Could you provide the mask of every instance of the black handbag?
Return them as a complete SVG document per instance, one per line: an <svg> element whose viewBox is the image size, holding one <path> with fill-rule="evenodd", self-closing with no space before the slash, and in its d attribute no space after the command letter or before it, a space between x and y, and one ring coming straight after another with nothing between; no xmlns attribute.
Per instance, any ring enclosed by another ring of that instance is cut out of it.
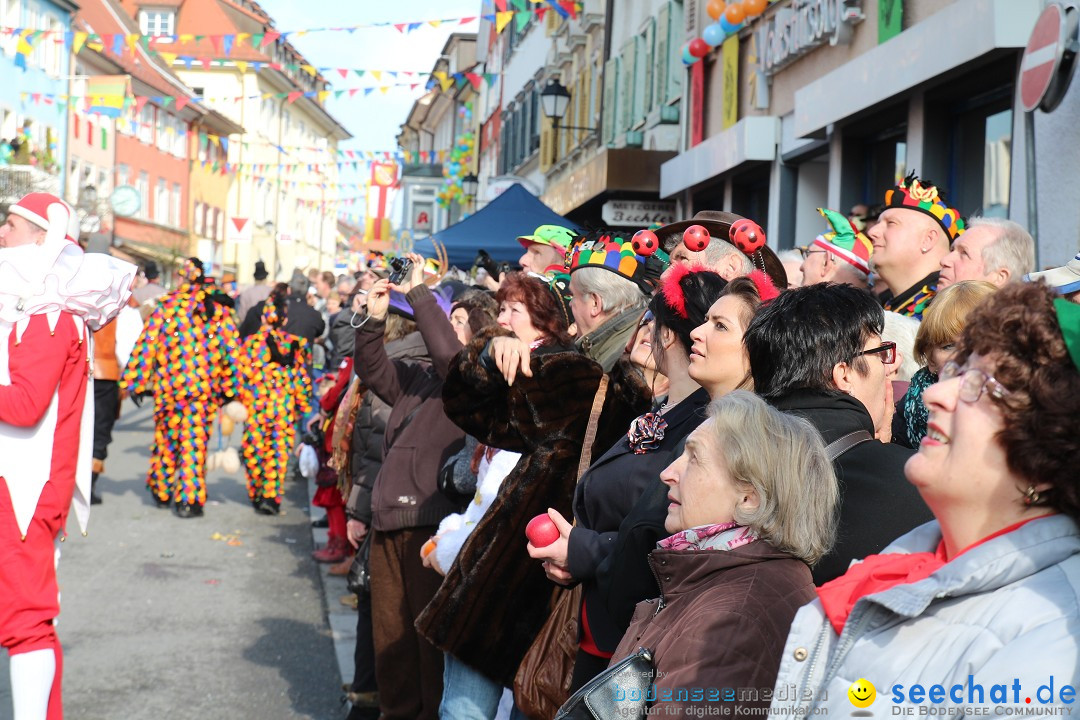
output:
<svg viewBox="0 0 1080 720"><path fill-rule="evenodd" d="M346 579L347 583L347 589L354 594L370 593L370 584L369 563L372 532L370 529L364 537L351 565Z"/></svg>
<svg viewBox="0 0 1080 720"><path fill-rule="evenodd" d="M555 720L644 720L647 715L648 702L653 696L651 690L655 674L651 650L640 647L637 652L625 658L590 680L568 699L555 715Z"/></svg>

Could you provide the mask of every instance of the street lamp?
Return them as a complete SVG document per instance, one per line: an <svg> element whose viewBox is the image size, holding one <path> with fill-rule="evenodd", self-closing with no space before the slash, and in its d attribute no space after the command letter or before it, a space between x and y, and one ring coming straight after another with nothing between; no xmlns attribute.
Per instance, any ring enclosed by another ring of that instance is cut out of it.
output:
<svg viewBox="0 0 1080 720"><path fill-rule="evenodd" d="M557 78L552 78L540 94L541 107L545 116L552 121L553 128L594 132L596 128L569 126L560 126L560 122L565 115L571 100L571 94L561 83Z"/></svg>
<svg viewBox="0 0 1080 720"><path fill-rule="evenodd" d="M462 189L465 195L471 197L476 197L479 187L479 178L474 174L471 173L462 179Z"/></svg>

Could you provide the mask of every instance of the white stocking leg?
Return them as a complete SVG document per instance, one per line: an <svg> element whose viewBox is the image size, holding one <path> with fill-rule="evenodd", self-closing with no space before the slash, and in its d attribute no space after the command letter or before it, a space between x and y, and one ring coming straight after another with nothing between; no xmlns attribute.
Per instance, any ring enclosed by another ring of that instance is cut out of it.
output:
<svg viewBox="0 0 1080 720"><path fill-rule="evenodd" d="M56 658L52 648L10 655L10 675L14 709L14 720L42 720L46 718L51 690L56 670Z"/></svg>

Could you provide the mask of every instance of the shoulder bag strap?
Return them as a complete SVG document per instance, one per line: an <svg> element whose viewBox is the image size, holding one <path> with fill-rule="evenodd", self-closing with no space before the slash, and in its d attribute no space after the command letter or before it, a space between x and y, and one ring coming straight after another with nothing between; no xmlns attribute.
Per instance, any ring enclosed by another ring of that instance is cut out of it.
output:
<svg viewBox="0 0 1080 720"><path fill-rule="evenodd" d="M841 437L827 445L825 449L830 461L834 461L851 449L862 443L872 440L873 438L869 432L865 430L859 430Z"/></svg>
<svg viewBox="0 0 1080 720"><path fill-rule="evenodd" d="M598 421L603 408L609 383L609 377L606 372L601 379L594 398L584 439L577 472L577 480L579 481L591 464L592 448L596 438Z"/></svg>

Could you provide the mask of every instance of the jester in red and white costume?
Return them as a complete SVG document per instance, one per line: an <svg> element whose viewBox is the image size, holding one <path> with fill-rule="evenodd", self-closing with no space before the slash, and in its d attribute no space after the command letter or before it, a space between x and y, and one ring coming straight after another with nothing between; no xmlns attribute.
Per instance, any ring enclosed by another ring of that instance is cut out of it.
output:
<svg viewBox="0 0 1080 720"><path fill-rule="evenodd" d="M53 626L60 609L55 569L68 512L72 506L84 534L88 517L93 417L91 333L116 316L127 301L138 268L102 254L86 255L77 243L79 221L73 209L56 196L33 192L9 208L9 216L0 230L0 641L9 653L15 720L61 719L61 649Z"/></svg>

